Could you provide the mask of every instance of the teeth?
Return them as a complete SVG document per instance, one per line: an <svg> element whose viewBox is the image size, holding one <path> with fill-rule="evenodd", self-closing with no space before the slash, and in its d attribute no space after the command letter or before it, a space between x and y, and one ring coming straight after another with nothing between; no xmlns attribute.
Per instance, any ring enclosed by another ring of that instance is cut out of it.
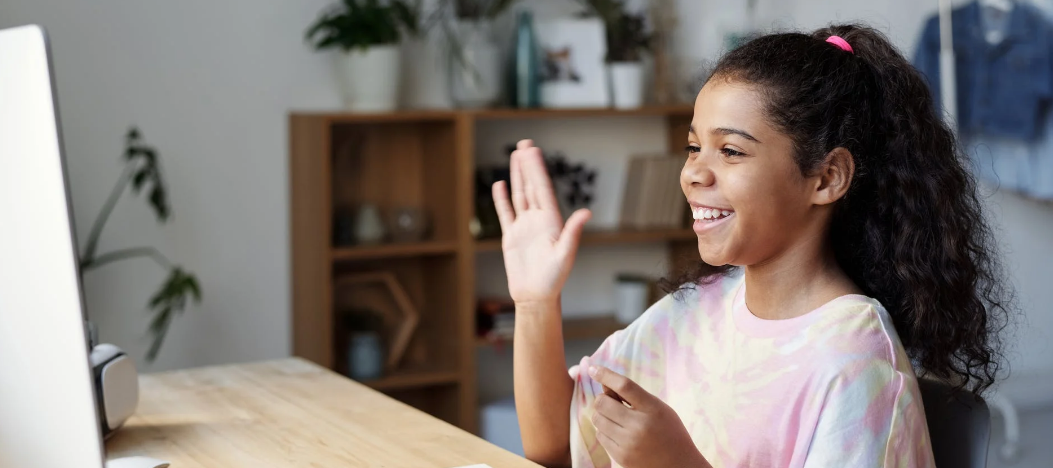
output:
<svg viewBox="0 0 1053 468"><path fill-rule="evenodd" d="M731 211L705 208L699 208L693 211L693 219L715 219L728 216L732 213Z"/></svg>
<svg viewBox="0 0 1053 468"><path fill-rule="evenodd" d="M716 210L709 208L700 208L691 212L692 217L696 219L715 219L731 215L733 212L726 210Z"/></svg>

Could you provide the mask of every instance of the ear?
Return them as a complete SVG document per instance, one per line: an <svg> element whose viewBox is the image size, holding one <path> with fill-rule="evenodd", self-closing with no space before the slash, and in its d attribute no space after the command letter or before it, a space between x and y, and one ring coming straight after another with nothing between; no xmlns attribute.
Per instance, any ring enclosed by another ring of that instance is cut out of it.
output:
<svg viewBox="0 0 1053 468"><path fill-rule="evenodd" d="M843 197L848 190L853 179L855 169L853 156L846 148L838 147L828 153L823 163L815 174L816 180L816 188L811 201L818 205L825 205L833 203Z"/></svg>

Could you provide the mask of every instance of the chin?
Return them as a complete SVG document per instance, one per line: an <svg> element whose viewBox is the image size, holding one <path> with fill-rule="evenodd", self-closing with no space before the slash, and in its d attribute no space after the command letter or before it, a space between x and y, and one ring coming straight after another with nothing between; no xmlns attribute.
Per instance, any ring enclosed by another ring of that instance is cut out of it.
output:
<svg viewBox="0 0 1053 468"><path fill-rule="evenodd" d="M720 251L720 249L710 245L703 245L700 240L698 247L698 250L702 261L710 265L719 266L730 263L730 259Z"/></svg>

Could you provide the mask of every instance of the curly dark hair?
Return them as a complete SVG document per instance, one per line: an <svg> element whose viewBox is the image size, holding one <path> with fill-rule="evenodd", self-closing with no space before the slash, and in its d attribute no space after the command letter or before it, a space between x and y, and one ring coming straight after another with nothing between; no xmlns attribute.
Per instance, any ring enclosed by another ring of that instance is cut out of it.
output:
<svg viewBox="0 0 1053 468"><path fill-rule="evenodd" d="M920 371L946 380L979 395L993 384L1003 363L1000 333L1008 322L1012 292L1003 281L991 231L984 218L975 180L967 169L956 138L938 114L923 76L903 57L882 33L866 26L850 24L825 27L810 34L786 33L761 36L724 55L708 80L723 79L752 84L763 92L770 121L794 140L796 162L804 175L814 172L833 148L844 147L852 153L857 170L847 193L835 206L828 235L839 265L864 293L880 301L887 309L906 350ZM730 265L716 266L698 262L684 273L661 283L670 292L708 282L733 270ZM852 54L825 41L831 34L844 38L854 50Z"/></svg>

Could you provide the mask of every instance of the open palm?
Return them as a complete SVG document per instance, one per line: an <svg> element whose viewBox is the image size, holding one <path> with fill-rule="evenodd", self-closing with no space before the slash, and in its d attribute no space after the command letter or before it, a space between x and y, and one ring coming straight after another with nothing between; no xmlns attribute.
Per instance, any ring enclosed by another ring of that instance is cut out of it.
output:
<svg viewBox="0 0 1053 468"><path fill-rule="evenodd" d="M577 210L564 224L540 150L529 140L521 140L512 155L510 164L511 202L504 181L493 184L493 195L502 230L502 248L509 289L512 299L518 304L553 301L557 299L572 267L582 229L591 214L587 209Z"/></svg>

